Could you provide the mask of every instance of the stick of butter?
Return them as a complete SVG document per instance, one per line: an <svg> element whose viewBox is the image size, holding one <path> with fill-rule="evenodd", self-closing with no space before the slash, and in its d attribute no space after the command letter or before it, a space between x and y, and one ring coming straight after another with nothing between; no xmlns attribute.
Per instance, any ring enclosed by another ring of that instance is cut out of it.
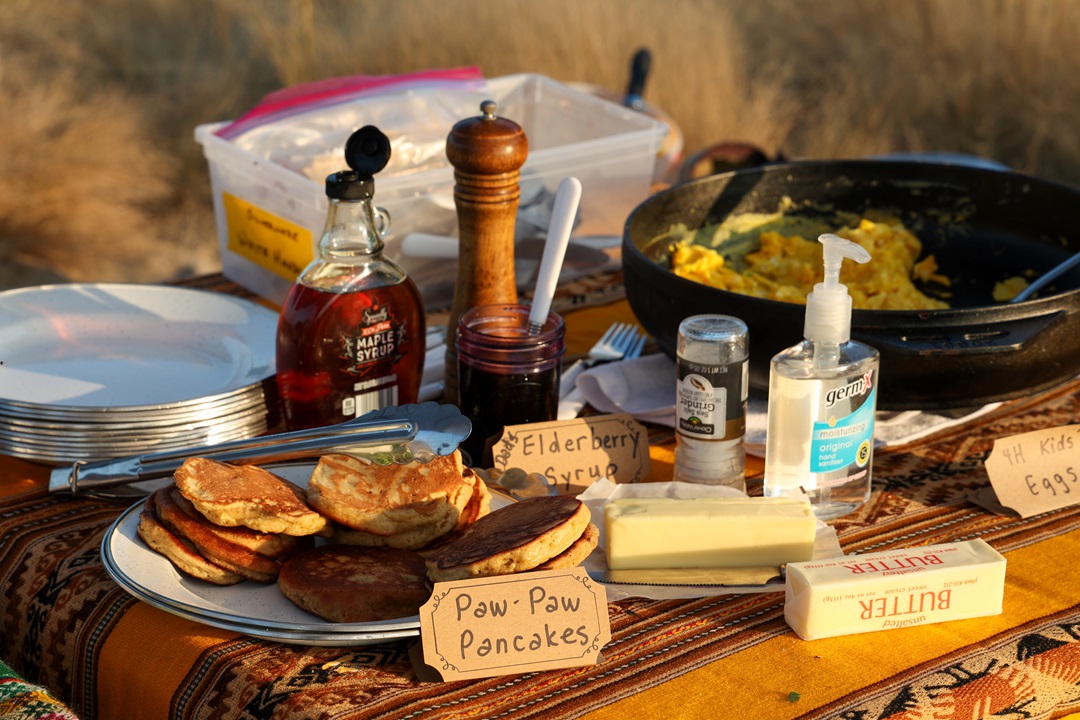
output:
<svg viewBox="0 0 1080 720"><path fill-rule="evenodd" d="M983 540L976 540L789 564L786 569L785 598L785 619L800 637L806 640L1001 614L1003 600L1006 559Z"/></svg>
<svg viewBox="0 0 1080 720"><path fill-rule="evenodd" d="M689 499L661 498L622 498L605 503L605 546L608 567L612 570L680 568L713 568L773 566L812 558L817 522L809 502L788 498L740 497L707 497Z"/></svg>

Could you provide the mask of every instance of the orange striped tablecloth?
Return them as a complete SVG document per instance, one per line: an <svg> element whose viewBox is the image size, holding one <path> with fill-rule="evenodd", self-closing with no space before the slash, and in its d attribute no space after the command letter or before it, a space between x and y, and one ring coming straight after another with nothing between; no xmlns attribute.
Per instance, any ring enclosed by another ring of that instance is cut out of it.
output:
<svg viewBox="0 0 1080 720"><path fill-rule="evenodd" d="M1000 616L808 642L798 639L783 620L782 593L660 601L635 598L609 604L612 637L597 666L459 682L418 682L408 659L409 640L357 648L305 647L262 641L181 619L136 601L107 577L98 550L105 528L126 506L101 500L51 497L44 490L46 467L0 457L0 656L27 680L47 686L84 718L494 718L827 718L880 719L1016 717L1061 718L1080 709L1080 506L1025 519L992 515L967 499L988 482L982 464L995 438L1080 421L1080 382L1036 397L1011 403L971 423L876 456L873 495L865 509L834 522L846 553L865 552L982 537L1008 557L1004 611ZM613 300L565 314L571 331L570 352L582 352L613 318L633 319L624 301ZM670 478L670 441L652 447L656 479Z"/></svg>

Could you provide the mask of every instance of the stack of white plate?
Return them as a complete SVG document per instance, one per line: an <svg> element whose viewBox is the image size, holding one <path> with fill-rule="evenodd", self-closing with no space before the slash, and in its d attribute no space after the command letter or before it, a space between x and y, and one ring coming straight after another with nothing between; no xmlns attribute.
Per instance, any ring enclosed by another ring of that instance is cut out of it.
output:
<svg viewBox="0 0 1080 720"><path fill-rule="evenodd" d="M32 460L56 464L111 458L209 444L259 435L278 422L278 409L274 383L277 313L253 302L218 293L176 287L124 284L71 284L27 288L0 293L0 452Z"/></svg>

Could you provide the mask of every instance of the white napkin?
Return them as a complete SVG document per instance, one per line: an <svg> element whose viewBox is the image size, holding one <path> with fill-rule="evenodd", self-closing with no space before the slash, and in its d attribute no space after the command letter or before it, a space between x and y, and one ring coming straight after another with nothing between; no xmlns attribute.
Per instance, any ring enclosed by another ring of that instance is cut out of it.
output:
<svg viewBox="0 0 1080 720"><path fill-rule="evenodd" d="M661 353L632 359L603 364L582 372L576 379L576 393L572 393L560 402L559 419L573 418L581 408L582 400L604 413L628 413L638 420L673 427L675 423L676 364Z"/></svg>
<svg viewBox="0 0 1080 720"><path fill-rule="evenodd" d="M446 346L446 325L439 325L428 328L426 339L426 350L421 382L418 397L418 402L424 402L430 400L436 400L442 395L444 388L443 376L444 374Z"/></svg>
<svg viewBox="0 0 1080 720"><path fill-rule="evenodd" d="M560 402L559 419L575 418L584 401L603 413L627 413L641 421L674 428L677 367L674 362L661 353L638 358L599 365L583 372L576 380L576 391ZM935 411L877 412L875 419L875 447L886 447L904 444L949 427L969 421L998 407L1001 403L993 403L972 409ZM745 442L747 453L764 458L767 423L767 400L763 397L751 393L748 403Z"/></svg>

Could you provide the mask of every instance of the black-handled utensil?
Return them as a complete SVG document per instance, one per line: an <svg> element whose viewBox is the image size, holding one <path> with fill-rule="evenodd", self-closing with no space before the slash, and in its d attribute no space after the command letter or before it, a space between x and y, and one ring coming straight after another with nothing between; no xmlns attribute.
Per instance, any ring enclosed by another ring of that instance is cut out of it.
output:
<svg viewBox="0 0 1080 720"><path fill-rule="evenodd" d="M644 87L651 67L651 54L647 49L643 48L637 51L632 58L630 78L624 102L626 106L639 111L643 110L645 104L643 98Z"/></svg>

